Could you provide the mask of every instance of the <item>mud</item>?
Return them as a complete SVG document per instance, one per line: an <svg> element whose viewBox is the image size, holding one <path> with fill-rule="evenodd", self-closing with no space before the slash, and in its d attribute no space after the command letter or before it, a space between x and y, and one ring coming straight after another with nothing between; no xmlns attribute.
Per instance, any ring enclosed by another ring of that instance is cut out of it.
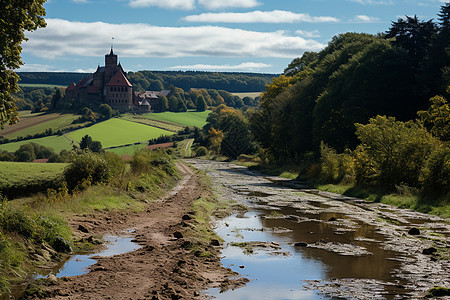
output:
<svg viewBox="0 0 450 300"><path fill-rule="evenodd" d="M76 230L82 224L90 233L77 231L78 238L85 238L107 234L120 235L125 234L132 237L134 242L140 245L140 249L123 254L109 257L94 257L98 262L89 267L90 273L71 277L64 277L56 280L42 292L40 297L52 299L191 299L206 299L205 295L198 292L209 287L231 289L245 284L246 280L241 278L231 278L235 273L228 269L223 268L218 257L218 250L212 246L208 249L213 255L209 257L198 257L183 246L186 241L183 237L175 238L173 233L182 232L183 216L190 212L192 201L202 195L205 191L200 188L198 176L189 168L182 164L177 164L183 178L175 188L163 198L149 203L147 209L142 212L129 212L99 213L89 216L79 216L70 221L70 226Z"/></svg>
<svg viewBox="0 0 450 300"><path fill-rule="evenodd" d="M215 231L228 241L224 246L223 254L229 254L222 261L231 265L233 270L250 277L252 281L238 293L221 295L211 290L211 294L222 299L242 299L253 293L252 286L258 281L264 281L277 271L277 266L289 261L291 265L304 260L310 261L309 266L321 263L308 269L290 271L285 267L286 276L294 276L298 281L283 287L292 293L277 294L279 299L302 295L302 290L315 291L316 294L307 294L312 299L325 297L339 297L359 299L378 299L423 298L428 290L436 286L450 287L450 271L449 254L450 224L449 220L408 210L396 208L377 203L370 203L360 199L312 189L301 182L260 174L230 163L190 160L192 165L207 172L219 197L245 205L250 209L247 214L227 219L227 226L219 222ZM271 243L274 238L281 248L273 251L285 253L288 258L283 257L275 264L265 258L264 251L238 255L231 245L232 242L263 244ZM252 264L261 255L261 265L253 265L260 270L252 273L251 267L240 270L235 265ZM409 234L411 228L417 228L421 234L415 235ZM268 288L277 288L268 281ZM234 233L227 227L237 227ZM267 272L264 268L274 268Z"/></svg>

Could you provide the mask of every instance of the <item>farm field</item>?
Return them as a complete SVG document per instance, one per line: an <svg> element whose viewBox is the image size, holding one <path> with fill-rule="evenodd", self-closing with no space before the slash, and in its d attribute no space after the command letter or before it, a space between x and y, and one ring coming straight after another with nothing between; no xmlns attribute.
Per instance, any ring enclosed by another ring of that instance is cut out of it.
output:
<svg viewBox="0 0 450 300"><path fill-rule="evenodd" d="M24 137L28 135L32 135L45 132L45 130L50 128L54 131L65 128L71 126L82 126L82 124L76 124L72 125L72 122L80 116L72 114L64 114L54 113L52 114L28 115L20 116L20 122L11 126L7 126L4 130L0 131L0 135L10 139L20 136Z"/></svg>
<svg viewBox="0 0 450 300"><path fill-rule="evenodd" d="M183 129L183 126L178 125L166 122L164 122L147 118L140 115L125 114L120 117L121 119L129 121L143 124L155 127L174 132L177 132Z"/></svg>
<svg viewBox="0 0 450 300"><path fill-rule="evenodd" d="M60 136L54 135L56 136L51 136L40 138L15 142L4 144L0 144L0 150L11 152L15 152L21 145L32 142L51 148L57 153L64 149L67 150L72 150L72 143L69 139L64 136Z"/></svg>
<svg viewBox="0 0 450 300"><path fill-rule="evenodd" d="M67 86L60 85L48 84L34 84L22 83L18 83L19 87L23 87L40 88L66 88Z"/></svg>
<svg viewBox="0 0 450 300"><path fill-rule="evenodd" d="M187 126L195 126L201 128L206 124L206 120L208 116L208 114L212 111L208 110L203 112L191 111L179 113L172 112L152 113L142 114L141 117L147 118L153 120L161 121L179 125L184 127Z"/></svg>
<svg viewBox="0 0 450 300"><path fill-rule="evenodd" d="M137 123L116 118L114 118L94 125L90 127L77 130L67 134L70 139L77 142L81 141L82 137L86 135L91 136L93 140L101 141L103 147L109 147L129 144L133 144L137 142L144 142L150 139L156 138L162 135L172 135L173 132Z"/></svg>
<svg viewBox="0 0 450 300"><path fill-rule="evenodd" d="M262 92L244 92L242 93L230 93L233 95L240 97L241 99L245 97L249 97L253 98L260 97L261 93Z"/></svg>
<svg viewBox="0 0 450 300"><path fill-rule="evenodd" d="M51 180L60 176L63 174L64 168L68 165L64 163L34 163L12 162L0 162L0 189L16 185L20 185L34 181L42 181Z"/></svg>

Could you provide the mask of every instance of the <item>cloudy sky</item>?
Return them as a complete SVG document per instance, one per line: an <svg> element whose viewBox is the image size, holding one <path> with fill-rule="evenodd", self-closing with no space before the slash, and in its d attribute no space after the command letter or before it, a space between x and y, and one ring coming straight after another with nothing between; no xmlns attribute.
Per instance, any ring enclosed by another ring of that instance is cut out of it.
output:
<svg viewBox="0 0 450 300"><path fill-rule="evenodd" d="M281 73L288 63L306 51L320 51L334 35L351 31L375 34L387 30L392 21L407 15L416 15L425 20L435 18L445 0L48 0L45 4L47 27L27 34L29 41L23 44L23 60L25 64L19 71L62 71L93 72L99 64L104 66L104 55L108 53L112 44L125 70L129 71L150 70L194 70Z"/></svg>

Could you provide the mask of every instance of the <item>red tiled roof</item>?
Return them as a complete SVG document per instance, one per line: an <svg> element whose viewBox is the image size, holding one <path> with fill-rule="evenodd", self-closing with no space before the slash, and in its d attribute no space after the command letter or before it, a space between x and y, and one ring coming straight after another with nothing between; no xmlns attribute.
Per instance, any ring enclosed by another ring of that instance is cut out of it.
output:
<svg viewBox="0 0 450 300"><path fill-rule="evenodd" d="M32 162L37 163L47 163L49 159L36 159Z"/></svg>
<svg viewBox="0 0 450 300"><path fill-rule="evenodd" d="M66 91L71 91L75 90L76 86L74 82L72 82L66 89Z"/></svg>
<svg viewBox="0 0 450 300"><path fill-rule="evenodd" d="M121 71L118 71L111 79L106 86L123 86L132 87L132 85Z"/></svg>

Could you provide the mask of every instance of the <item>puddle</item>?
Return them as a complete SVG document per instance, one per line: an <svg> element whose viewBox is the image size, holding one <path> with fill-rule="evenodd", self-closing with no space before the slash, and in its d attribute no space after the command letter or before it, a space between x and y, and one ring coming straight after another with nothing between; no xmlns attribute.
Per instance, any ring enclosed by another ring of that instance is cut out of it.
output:
<svg viewBox="0 0 450 300"><path fill-rule="evenodd" d="M115 236L109 235L105 235L103 238L105 242L106 249L102 250L102 251L90 254L80 254L74 255L67 261L50 270L39 270L35 279L43 278L47 277L51 272L58 278L68 276L76 276L88 273L90 266L96 263L95 257L109 257L134 251L142 247L141 246L130 241L134 238L128 237Z"/></svg>
<svg viewBox="0 0 450 300"><path fill-rule="evenodd" d="M374 227L363 223L357 220L352 220L356 226L350 231L336 232L343 225L319 221L334 218L339 222L347 217L343 214L331 213L321 213L318 219L299 222L284 218L270 218L273 211L262 209L253 209L245 214L231 216L219 222L215 232L225 240L225 245L222 251L222 263L250 280L245 287L220 293L220 289L208 289L206 293L219 299L323 299L323 295L317 291L305 289L308 281L353 278L369 278L386 283L385 292L389 292L395 295L406 291L399 291L396 285L407 283L392 277L391 271L400 267L399 262L393 259L397 253L382 249L381 242L384 238ZM365 249L370 255L348 255L328 249L319 249L311 245L318 241L334 245ZM234 245L250 241L273 242L280 245L281 249L258 247L253 249L253 253L249 253L246 249ZM296 210L292 208L281 208L280 213L287 216L296 215ZM305 247L295 247L296 242L302 242L311 246Z"/></svg>

